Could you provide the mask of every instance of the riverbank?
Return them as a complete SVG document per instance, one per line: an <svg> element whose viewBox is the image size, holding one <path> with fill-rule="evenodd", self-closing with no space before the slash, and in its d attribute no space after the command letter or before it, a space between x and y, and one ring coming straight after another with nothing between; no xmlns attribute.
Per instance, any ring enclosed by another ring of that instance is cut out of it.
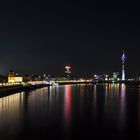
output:
<svg viewBox="0 0 140 140"><path fill-rule="evenodd" d="M34 90L40 88L47 87L50 85L39 84L41 85L24 85L20 84L18 85L6 86L0 87L0 97L4 97L12 94L24 91L29 91Z"/></svg>
<svg viewBox="0 0 140 140"><path fill-rule="evenodd" d="M73 84L77 85L78 84L121 84L123 83L128 87L140 88L140 82L138 81L118 81L120 82L116 81L118 82L102 81L94 82L90 80L89 81L83 80L85 81L68 80L70 81L57 81L53 84L24 84L26 85L21 84L9 85L0 86L0 97L8 96L9 95L20 92L25 91L29 91L34 90L40 88L52 86L57 86L62 85Z"/></svg>

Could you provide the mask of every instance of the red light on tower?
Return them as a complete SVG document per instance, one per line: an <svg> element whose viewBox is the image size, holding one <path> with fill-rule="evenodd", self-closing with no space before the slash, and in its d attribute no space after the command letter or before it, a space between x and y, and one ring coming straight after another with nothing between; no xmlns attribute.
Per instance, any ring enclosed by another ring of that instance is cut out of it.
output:
<svg viewBox="0 0 140 140"><path fill-rule="evenodd" d="M70 71L71 67L69 66L67 66L64 68L68 71Z"/></svg>

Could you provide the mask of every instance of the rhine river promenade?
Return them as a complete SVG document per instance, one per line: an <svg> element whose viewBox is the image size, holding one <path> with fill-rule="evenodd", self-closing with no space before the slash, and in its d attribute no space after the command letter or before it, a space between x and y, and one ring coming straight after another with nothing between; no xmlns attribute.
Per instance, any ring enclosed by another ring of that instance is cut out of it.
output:
<svg viewBox="0 0 140 140"><path fill-rule="evenodd" d="M0 83L0 97L6 96L12 94L16 92L27 91L34 90L40 88L54 86L64 85L73 84L90 84L88 83L93 84L113 84L117 83L120 84L124 83L126 86L139 88L140 86L140 81L127 81L129 80L121 81L95 81L91 79L86 80L82 79L78 79L80 80L50 80L49 82L47 81L33 81L29 82L15 83Z"/></svg>

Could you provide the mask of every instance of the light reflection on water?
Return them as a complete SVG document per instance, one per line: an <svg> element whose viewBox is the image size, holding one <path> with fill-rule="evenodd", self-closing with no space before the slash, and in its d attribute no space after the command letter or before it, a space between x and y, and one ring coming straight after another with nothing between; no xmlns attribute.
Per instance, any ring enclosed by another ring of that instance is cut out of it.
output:
<svg viewBox="0 0 140 140"><path fill-rule="evenodd" d="M126 113L126 107L125 109L126 105L126 101L125 103L126 97L126 88L125 84L123 84L121 85L120 98L120 113L119 117L120 115L120 120L119 125L120 123L120 128L122 131L125 126L125 122L126 118L125 119Z"/></svg>
<svg viewBox="0 0 140 140"><path fill-rule="evenodd" d="M11 95L6 97L0 98L0 139L13 139L23 137L27 138L27 136L41 135L47 138L52 137L51 132L55 132L58 136L69 135L67 136L74 135L79 132L79 135L88 134L94 130L95 134L94 135L98 134L102 132L104 136L105 135L110 134L124 136L131 131L131 135L136 134L139 138L139 135L135 132L140 132L140 90L127 88L124 84L120 84L88 85L83 84L79 85L67 85L56 87L44 88L29 92L24 92ZM92 135L93 133L89 134Z"/></svg>
<svg viewBox="0 0 140 140"><path fill-rule="evenodd" d="M66 85L65 87L64 102L64 115L65 125L68 129L70 127L71 121L71 117L72 119L71 115L72 109L71 111L72 105L72 86L70 85Z"/></svg>

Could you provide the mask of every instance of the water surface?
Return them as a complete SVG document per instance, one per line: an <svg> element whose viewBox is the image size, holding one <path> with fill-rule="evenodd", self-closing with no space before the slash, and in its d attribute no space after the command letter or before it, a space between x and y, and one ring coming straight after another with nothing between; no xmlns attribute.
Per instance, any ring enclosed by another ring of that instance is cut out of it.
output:
<svg viewBox="0 0 140 140"><path fill-rule="evenodd" d="M0 140L31 139L60 139L71 140L76 138L79 139L92 139L96 140L104 138L105 139L114 139L118 140L131 139L135 140L140 139L140 89L136 88L129 88L124 85L114 84L93 85L91 84L80 84L78 85L62 85L62 86L38 89L34 91L28 92L17 93L6 97L0 98Z"/></svg>

